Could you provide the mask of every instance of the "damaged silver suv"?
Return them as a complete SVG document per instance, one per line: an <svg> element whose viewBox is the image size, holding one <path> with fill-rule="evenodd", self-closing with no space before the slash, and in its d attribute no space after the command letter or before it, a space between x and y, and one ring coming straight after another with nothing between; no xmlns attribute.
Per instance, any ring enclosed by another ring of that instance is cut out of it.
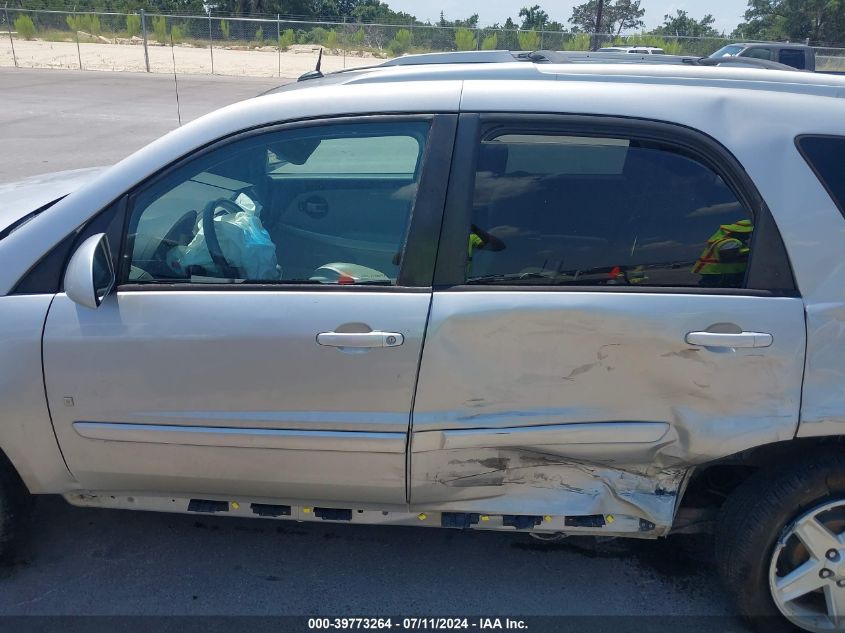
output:
<svg viewBox="0 0 845 633"><path fill-rule="evenodd" d="M812 630L845 629L845 119L845 78L768 69L616 64L542 64L530 62L397 66L338 73L226 108L182 127L105 171L65 174L3 188L0 212L0 395L5 406L0 424L0 544L7 553L23 525L31 494L62 494L72 505L282 519L648 538L714 529L721 572L742 613Z"/></svg>

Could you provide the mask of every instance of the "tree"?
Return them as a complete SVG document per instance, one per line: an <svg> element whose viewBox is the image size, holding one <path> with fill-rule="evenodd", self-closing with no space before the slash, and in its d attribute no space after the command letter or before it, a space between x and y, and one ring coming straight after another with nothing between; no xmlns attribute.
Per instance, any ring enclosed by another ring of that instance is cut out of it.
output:
<svg viewBox="0 0 845 633"><path fill-rule="evenodd" d="M701 20L697 20L689 16L686 11L678 9L675 15L668 14L664 15L664 24L651 32L657 35L664 35L686 37L719 37L720 33L711 26L716 20L711 14L706 14Z"/></svg>
<svg viewBox="0 0 845 633"><path fill-rule="evenodd" d="M161 44L167 44L167 27L166 18L163 16L159 16L152 19L153 30L155 39Z"/></svg>
<svg viewBox="0 0 845 633"><path fill-rule="evenodd" d="M28 40L34 39L36 28L31 18L27 15L21 15L14 20L14 27L20 37L21 36Z"/></svg>
<svg viewBox="0 0 845 633"><path fill-rule="evenodd" d="M139 36L141 29L140 16L137 14L128 14L126 17L126 27L128 37Z"/></svg>
<svg viewBox="0 0 845 633"><path fill-rule="evenodd" d="M549 21L549 17L547 13L541 9L539 5L521 8L518 15L523 19L520 30L544 30Z"/></svg>
<svg viewBox="0 0 845 633"><path fill-rule="evenodd" d="M315 17L331 18L344 17L351 17L356 7L360 4L359 0L315 0L313 3L313 12ZM284 2L278 2L279 6L285 4ZM283 11L276 10L277 14Z"/></svg>
<svg viewBox="0 0 845 633"><path fill-rule="evenodd" d="M287 51L289 47L295 43L296 37L293 29L287 29L282 32L279 38L279 47L283 50Z"/></svg>
<svg viewBox="0 0 845 633"><path fill-rule="evenodd" d="M641 8L641 0L617 0L615 4L610 5L606 9L608 12L608 19L611 25L615 25L615 33L618 37L623 30L636 29L642 28L645 24L642 18L645 13L645 9Z"/></svg>
<svg viewBox="0 0 845 633"><path fill-rule="evenodd" d="M364 23L405 24L412 24L416 22L416 18L409 14L402 12L396 12L390 9L389 5L378 0L363 0L357 4L352 13L353 17L358 21Z"/></svg>
<svg viewBox="0 0 845 633"><path fill-rule="evenodd" d="M807 38L816 43L845 43L845 2L841 0L749 0L745 16L746 22L739 25L734 33L735 37L746 39L777 40L803 40Z"/></svg>
<svg viewBox="0 0 845 633"><path fill-rule="evenodd" d="M597 7L597 0L590 0L583 4L575 6L572 11L572 15L567 21L573 25L572 30L574 33L583 32L592 33L595 29L595 22Z"/></svg>
<svg viewBox="0 0 845 633"><path fill-rule="evenodd" d="M523 31L522 30L518 32L519 49L525 51L533 51L538 49L540 39L538 31L531 30Z"/></svg>
<svg viewBox="0 0 845 633"><path fill-rule="evenodd" d="M498 37L496 33L492 33L483 39L481 46L481 50L496 50L498 42Z"/></svg>
<svg viewBox="0 0 845 633"><path fill-rule="evenodd" d="M517 26L509 16L505 22L498 37L497 46L505 50L513 50L518 49L519 45L518 41Z"/></svg>
<svg viewBox="0 0 845 633"><path fill-rule="evenodd" d="M617 0L613 2L606 2L603 11L601 25L596 29L597 0L591 0L573 8L572 16L568 20L573 26L573 32L587 32L612 33L618 36L623 30L640 28L645 25L642 19L645 13L645 9L641 8L641 0Z"/></svg>
<svg viewBox="0 0 845 633"><path fill-rule="evenodd" d="M457 29L455 33L455 45L458 51L467 51L476 49L476 38L472 31L463 27Z"/></svg>
<svg viewBox="0 0 845 633"><path fill-rule="evenodd" d="M393 39L388 45L388 49L392 55L399 56L407 52L410 47L411 41L411 32L407 29L399 29Z"/></svg>
<svg viewBox="0 0 845 633"><path fill-rule="evenodd" d="M473 14L465 20L456 20L454 24L459 27L464 27L470 29L474 29L478 28L479 16L478 14Z"/></svg>

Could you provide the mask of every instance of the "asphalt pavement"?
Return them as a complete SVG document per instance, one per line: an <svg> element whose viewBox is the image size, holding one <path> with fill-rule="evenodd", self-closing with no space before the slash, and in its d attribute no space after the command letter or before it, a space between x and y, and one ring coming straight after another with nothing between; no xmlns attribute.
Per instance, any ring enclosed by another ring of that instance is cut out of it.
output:
<svg viewBox="0 0 845 633"><path fill-rule="evenodd" d="M316 524L74 508L56 496L39 498L29 541L12 564L0 567L0 615L430 615L641 615L643 624L665 616L716 616L708 627L698 622L694 630L744 631L717 579L710 540L703 537L673 537L659 541L620 540L598 543L583 539L544 544L519 534L333 524ZM51 171L110 164L178 125L172 76L123 73L0 69L0 144L0 182ZM182 121L278 85L280 80L179 76Z"/></svg>
<svg viewBox="0 0 845 633"><path fill-rule="evenodd" d="M301 523L283 521L75 508L58 497L41 497L38 502L31 536L14 564L0 568L0 613L10 615L382 615L543 615L730 616L731 607L716 578L709 539L701 537L673 537L662 541L617 540L600 543L584 538L548 544L535 541L527 535L423 528ZM740 622L725 618L714 620L714 630L744 630Z"/></svg>
<svg viewBox="0 0 845 633"><path fill-rule="evenodd" d="M177 84L182 124L226 105L255 96L270 88L289 83L289 79L178 75L175 83L173 75L119 72L0 68L0 182L10 182L41 173L113 164L179 125L176 95Z"/></svg>

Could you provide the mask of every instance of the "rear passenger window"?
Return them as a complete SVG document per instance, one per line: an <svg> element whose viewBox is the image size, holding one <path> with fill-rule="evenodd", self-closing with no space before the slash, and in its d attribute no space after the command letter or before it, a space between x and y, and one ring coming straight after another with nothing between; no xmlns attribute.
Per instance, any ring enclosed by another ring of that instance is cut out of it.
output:
<svg viewBox="0 0 845 633"><path fill-rule="evenodd" d="M659 144L631 139L542 134L502 134L481 142L476 172L471 228L467 245L467 284L569 285L620 285L727 288L743 287L754 227L751 215L720 176L696 158Z"/></svg>
<svg viewBox="0 0 845 633"><path fill-rule="evenodd" d="M797 144L801 153L830 195L844 217L845 215L845 137L823 136L802 136L797 139Z"/></svg>

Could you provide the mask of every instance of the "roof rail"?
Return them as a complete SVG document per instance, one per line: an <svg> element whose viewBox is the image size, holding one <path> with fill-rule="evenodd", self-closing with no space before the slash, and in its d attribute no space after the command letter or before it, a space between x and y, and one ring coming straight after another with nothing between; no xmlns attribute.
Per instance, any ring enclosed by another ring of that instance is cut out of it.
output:
<svg viewBox="0 0 845 633"><path fill-rule="evenodd" d="M335 71L331 75L389 67L450 64L488 64L522 62L540 64L601 63L676 65L684 64L702 66L737 65L770 69L774 70L799 71L795 68L781 63L749 57L733 57L729 56L716 58L659 54L639 54L605 51L561 51L547 50L525 51L494 50L492 51L470 51L427 53L408 55L391 59L376 65ZM298 81L304 81L323 78L318 59L317 68L300 76Z"/></svg>
<svg viewBox="0 0 845 633"><path fill-rule="evenodd" d="M538 63L553 63L557 64L566 63L620 63L681 64L697 57L660 54L647 54L627 53L612 51L567 51L537 50L537 51L518 53L514 54L518 59Z"/></svg>
<svg viewBox="0 0 845 633"><path fill-rule="evenodd" d="M775 70L800 71L802 70L785 64L757 58L740 56L726 56L715 58L710 57L696 58L691 58L685 62L700 66L716 66L724 64L732 64L749 66L753 66Z"/></svg>

